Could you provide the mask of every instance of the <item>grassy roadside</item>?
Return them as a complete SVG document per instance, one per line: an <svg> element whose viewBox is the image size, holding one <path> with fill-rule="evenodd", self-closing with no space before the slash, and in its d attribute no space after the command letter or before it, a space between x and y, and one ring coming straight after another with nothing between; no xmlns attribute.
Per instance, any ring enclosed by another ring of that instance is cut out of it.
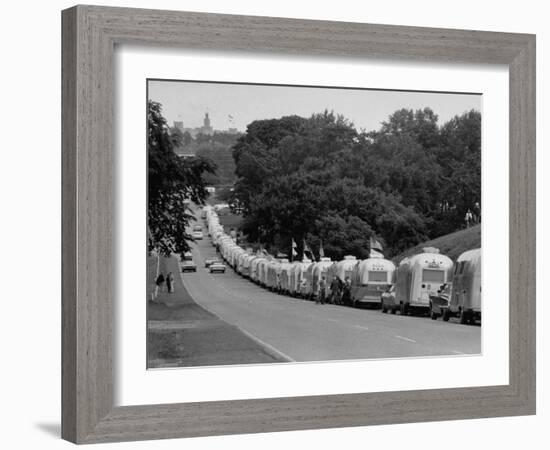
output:
<svg viewBox="0 0 550 450"><path fill-rule="evenodd" d="M160 268L165 272L171 271L174 275L174 293L161 292L155 302L148 301L147 319L147 368L182 367L281 362L278 357L242 332L239 328L226 322L198 305L189 294L183 285L178 273L179 269L177 259L173 258L161 258Z"/></svg>
<svg viewBox="0 0 550 450"><path fill-rule="evenodd" d="M404 258L422 252L423 247L434 247L439 249L441 253L451 258L454 262L460 254L468 250L481 247L481 224L468 228L419 244L392 258L393 262L398 263Z"/></svg>

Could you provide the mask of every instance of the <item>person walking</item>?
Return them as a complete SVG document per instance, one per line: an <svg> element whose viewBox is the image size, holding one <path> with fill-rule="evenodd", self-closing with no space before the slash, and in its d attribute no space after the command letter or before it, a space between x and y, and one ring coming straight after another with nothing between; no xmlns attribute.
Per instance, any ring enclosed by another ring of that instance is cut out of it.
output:
<svg viewBox="0 0 550 450"><path fill-rule="evenodd" d="M332 281L330 285L330 290L331 292L329 301L333 304L338 304L338 300L339 286L340 285L339 280L337 276L334 276Z"/></svg>
<svg viewBox="0 0 550 450"><path fill-rule="evenodd" d="M167 291L169 293L173 293L173 277L172 272L169 272L166 277L166 281Z"/></svg>
<svg viewBox="0 0 550 450"><path fill-rule="evenodd" d="M325 276L322 276L322 277L319 283L319 291L316 303L325 304L326 290L326 281Z"/></svg>
<svg viewBox="0 0 550 450"><path fill-rule="evenodd" d="M481 222L481 209L480 204L479 202L475 202L474 207L474 223L476 223L476 224Z"/></svg>
<svg viewBox="0 0 550 450"><path fill-rule="evenodd" d="M159 291L162 292L162 285L164 284L165 280L165 278L162 272L160 272L157 277L155 282L156 286L156 294L157 296Z"/></svg>
<svg viewBox="0 0 550 450"><path fill-rule="evenodd" d="M352 306L351 295L351 281L349 277L346 277L345 280L342 292L342 303L347 306Z"/></svg>
<svg viewBox="0 0 550 450"><path fill-rule="evenodd" d="M469 208L465 215L466 228L469 228L472 223L473 219L473 217L472 213L470 209Z"/></svg>

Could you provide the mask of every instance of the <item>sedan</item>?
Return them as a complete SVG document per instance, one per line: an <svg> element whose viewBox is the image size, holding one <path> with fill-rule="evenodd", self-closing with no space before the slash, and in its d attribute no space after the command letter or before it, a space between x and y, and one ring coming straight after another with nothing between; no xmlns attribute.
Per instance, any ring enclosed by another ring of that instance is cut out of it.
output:
<svg viewBox="0 0 550 450"><path fill-rule="evenodd" d="M193 239L198 240L202 240L203 238L203 232L201 231L194 231L192 234Z"/></svg>
<svg viewBox="0 0 550 450"><path fill-rule="evenodd" d="M182 262L181 267L181 271L184 272L195 272L197 271L197 267L193 260L186 260Z"/></svg>
<svg viewBox="0 0 550 450"><path fill-rule="evenodd" d="M212 259L212 258L210 259L206 259L204 265L205 263L205 268L208 268L214 263L219 261L216 259Z"/></svg>
<svg viewBox="0 0 550 450"><path fill-rule="evenodd" d="M226 267L223 263L219 261L216 261L209 265L210 274L211 273L225 273Z"/></svg>

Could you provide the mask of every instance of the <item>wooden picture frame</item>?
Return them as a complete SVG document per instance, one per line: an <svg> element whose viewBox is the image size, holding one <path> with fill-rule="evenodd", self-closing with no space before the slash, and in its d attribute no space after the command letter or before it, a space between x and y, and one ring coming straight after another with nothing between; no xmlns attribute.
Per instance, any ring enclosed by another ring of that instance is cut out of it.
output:
<svg viewBox="0 0 550 450"><path fill-rule="evenodd" d="M89 6L76 6L62 12L62 235L62 438L77 443L86 443L357 426L380 424L535 414L535 35L381 25ZM113 239L113 52L117 43L145 44L196 49L232 50L358 58L372 57L426 61L504 64L509 67L510 105L510 177L509 384L499 386L207 402L113 407L113 398Z"/></svg>

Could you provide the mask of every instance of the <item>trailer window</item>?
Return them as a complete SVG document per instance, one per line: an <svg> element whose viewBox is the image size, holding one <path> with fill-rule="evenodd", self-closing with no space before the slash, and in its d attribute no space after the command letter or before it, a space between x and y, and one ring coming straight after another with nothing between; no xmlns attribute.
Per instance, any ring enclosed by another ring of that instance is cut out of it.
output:
<svg viewBox="0 0 550 450"><path fill-rule="evenodd" d="M424 269L422 278L423 282L439 283L443 283L444 281L444 271L440 270Z"/></svg>
<svg viewBox="0 0 550 450"><path fill-rule="evenodd" d="M368 274L368 281L371 282L387 282L387 271L369 271Z"/></svg>

